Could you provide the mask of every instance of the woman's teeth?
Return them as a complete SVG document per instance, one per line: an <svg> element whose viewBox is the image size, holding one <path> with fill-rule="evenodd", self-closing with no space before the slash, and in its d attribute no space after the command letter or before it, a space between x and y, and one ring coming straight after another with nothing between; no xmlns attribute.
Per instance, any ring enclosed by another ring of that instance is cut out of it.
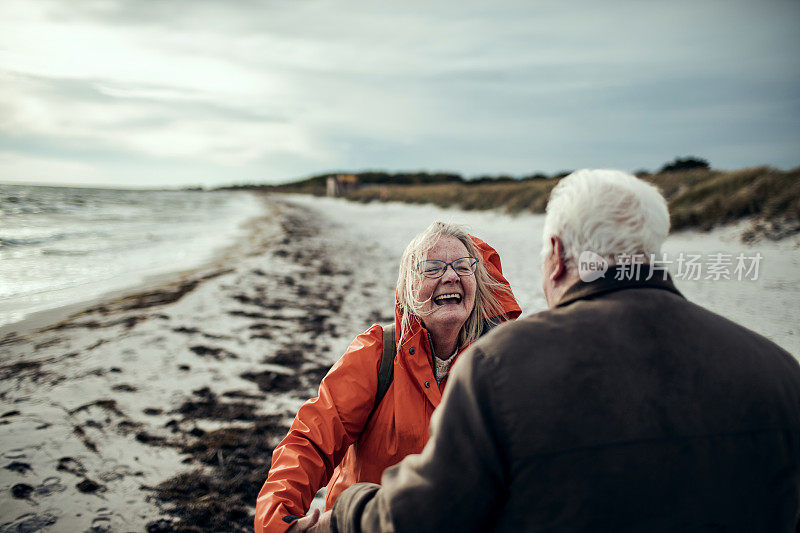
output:
<svg viewBox="0 0 800 533"><path fill-rule="evenodd" d="M443 294L438 296L434 298L434 302L439 305L448 304L457 304L461 302L462 298L461 294L453 293L448 294Z"/></svg>

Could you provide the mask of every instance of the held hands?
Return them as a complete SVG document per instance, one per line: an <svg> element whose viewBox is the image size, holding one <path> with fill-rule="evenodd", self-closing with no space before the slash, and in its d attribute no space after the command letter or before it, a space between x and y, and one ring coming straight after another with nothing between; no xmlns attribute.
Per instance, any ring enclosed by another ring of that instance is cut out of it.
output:
<svg viewBox="0 0 800 533"><path fill-rule="evenodd" d="M312 513L294 522L287 531L287 533L300 533L304 532L313 533L330 533L331 531L330 523L331 511L326 512L321 515L319 509L314 509Z"/></svg>

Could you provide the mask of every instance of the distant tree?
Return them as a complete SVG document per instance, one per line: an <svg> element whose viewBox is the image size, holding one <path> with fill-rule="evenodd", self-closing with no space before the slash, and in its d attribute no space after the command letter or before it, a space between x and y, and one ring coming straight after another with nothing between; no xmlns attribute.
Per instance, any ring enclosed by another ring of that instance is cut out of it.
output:
<svg viewBox="0 0 800 533"><path fill-rule="evenodd" d="M632 173L636 176L640 178L650 176L651 174L650 170L644 169L640 169Z"/></svg>
<svg viewBox="0 0 800 533"><path fill-rule="evenodd" d="M518 181L511 176L507 175L491 176L493 175L482 175L477 177L469 179L465 183L468 185L475 185L487 183L504 183Z"/></svg>
<svg viewBox="0 0 800 533"><path fill-rule="evenodd" d="M531 175L525 176L521 178L521 181L544 180L550 179L550 177L545 174L541 172L537 172L537 173Z"/></svg>
<svg viewBox="0 0 800 533"><path fill-rule="evenodd" d="M684 158L677 158L673 161L664 165L659 172L670 172L700 168L707 169L711 168L708 161L704 159L692 156L688 156Z"/></svg>
<svg viewBox="0 0 800 533"><path fill-rule="evenodd" d="M335 177L341 174L354 174L358 179L359 184L364 185L386 184L401 185L453 182L462 182L463 178L458 174L441 172L432 174L424 171L416 172L402 172L392 173L374 170L360 172L342 171L322 174L285 184L289 188L302 188L325 187L328 177Z"/></svg>
<svg viewBox="0 0 800 533"><path fill-rule="evenodd" d="M429 174L423 173L426 177L424 182L433 183L440 183L449 182L454 183L463 182L463 178L459 174L451 173L444 173L440 172L440 173Z"/></svg>
<svg viewBox="0 0 800 533"><path fill-rule="evenodd" d="M559 179L565 177L575 171L571 170L566 170L557 173L552 176L553 179Z"/></svg>
<svg viewBox="0 0 800 533"><path fill-rule="evenodd" d="M482 175L473 178L469 178L466 183L470 185L474 185L488 182L492 180L492 176L488 175Z"/></svg>

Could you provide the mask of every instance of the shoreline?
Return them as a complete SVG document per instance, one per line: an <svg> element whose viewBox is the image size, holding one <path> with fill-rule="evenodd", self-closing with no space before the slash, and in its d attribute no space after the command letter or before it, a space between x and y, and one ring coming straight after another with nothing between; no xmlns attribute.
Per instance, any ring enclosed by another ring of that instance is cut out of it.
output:
<svg viewBox="0 0 800 533"><path fill-rule="evenodd" d="M356 280L374 286L391 299L392 282L374 274L362 260L372 251L344 250L318 213L275 198L267 200L275 215L257 220L238 248L192 275L94 304L38 331L5 338L0 344L0 396L8 406L0 415L4 429L0 444L5 468L0 469L0 484L13 496L0 503L1 528L46 528L69 531L148 529L163 531L200 526L210 530L251 531L255 497L266 476L273 448L283 436L301 403L315 395L320 379L356 334L368 327L381 313L371 305L374 292L365 288L353 291Z"/></svg>
<svg viewBox="0 0 800 533"><path fill-rule="evenodd" d="M263 196L244 191L226 195L219 201L213 199L210 192L201 207L218 207L222 210L215 223L208 225L214 218L192 222L190 234L185 234L190 222L175 219L176 225L184 234L180 239L164 240L164 244L147 246L130 254L120 248L122 253L111 256L106 252L80 257L82 263L74 265L66 258L62 258L61 268L47 267L39 272L35 266L14 263L13 248L8 253L12 254L8 268L32 269L37 272L37 289L31 288L21 293L11 290L8 297L0 298L0 340L18 326L28 332L33 327L23 324L32 316L36 325L67 318L70 310L77 311L88 305L119 297L182 277L190 276L229 255L229 251L247 237L247 227L252 221L269 214ZM28 278L32 275L19 272L21 287L30 287ZM146 242L160 242L160 236L153 237L147 228ZM68 230L64 235L81 235L87 229ZM161 225L167 235L172 229L172 221ZM38 250L44 263L50 250ZM8 273L12 279L18 275L12 270ZM121 226L123 234L134 235ZM25 253L36 253L35 248ZM133 243L134 248L142 243Z"/></svg>
<svg viewBox="0 0 800 533"><path fill-rule="evenodd" d="M62 322L67 321L87 310L143 293L170 287L201 276L210 271L218 269L232 256L245 253L250 231L246 229L260 219L270 216L270 205L263 195L249 193L257 201L262 204L261 212L244 220L238 224L239 235L235 242L214 247L196 265L158 273L139 276L136 281L115 283L121 288L100 289L100 293L94 296L58 305L51 308L26 313L20 320L0 325L0 344L15 337L20 337L41 331Z"/></svg>
<svg viewBox="0 0 800 533"><path fill-rule="evenodd" d="M69 322L94 309L115 303L137 295L169 290L172 286L180 284L191 279L207 269L209 265L193 269L148 276L139 282L124 289L113 290L96 297L28 314L21 320L0 327L0 345L12 341L56 327L60 324Z"/></svg>
<svg viewBox="0 0 800 533"><path fill-rule="evenodd" d="M145 394L148 367L158 366L168 349L150 348L132 338L138 330L148 329L143 336L153 342L164 336L183 337L190 334L169 324L170 309L187 305L185 299L209 289L227 275L233 274L248 257L262 254L279 235L279 217L275 203L259 197L264 206L262 213L243 222L249 227L236 242L213 250L209 259L194 268L148 276L130 287L31 315L20 321L0 328L0 377L1 396L9 406L0 417L7 433L0 439L6 468L0 471L3 485L17 481L7 488L15 498L0 504L4 520L18 518L1 526L37 528L52 523L60 530L116 530L138 522L142 531L146 523L169 515L149 500L151 494L142 487L157 486L162 480L186 468L181 455L182 433L200 432L204 413L188 413L182 419L174 418L182 406L192 405L192 388L177 384L201 364L180 363L162 376L150 374L149 380L162 382L151 395ZM123 361L137 352L144 354L146 360ZM169 401L182 388L183 403ZM200 354L205 344L190 345ZM213 347L209 352L215 362Z"/></svg>

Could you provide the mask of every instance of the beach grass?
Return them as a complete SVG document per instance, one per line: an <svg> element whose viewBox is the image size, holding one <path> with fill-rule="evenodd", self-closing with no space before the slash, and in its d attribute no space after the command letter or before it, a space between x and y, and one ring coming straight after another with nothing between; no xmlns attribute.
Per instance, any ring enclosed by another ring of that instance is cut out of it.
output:
<svg viewBox="0 0 800 533"><path fill-rule="evenodd" d="M680 165L667 165L656 173L640 171L637 176L656 185L668 201L673 230L696 228L704 230L750 217L754 228L745 238L767 237L777 239L800 232L800 167L785 171L767 165L729 171L712 169L702 160L702 164L683 169ZM507 176L490 176L469 180L454 174L408 173L394 173L372 171L347 175L357 178L359 185L339 195L355 202L397 202L454 207L468 211L498 209L507 213L544 213L551 190L569 171L550 176L539 173L518 179ZM243 185L224 188L283 193L296 193L322 196L326 195L326 181L343 174L329 173L281 185Z"/></svg>
<svg viewBox="0 0 800 533"><path fill-rule="evenodd" d="M510 213L516 213L524 211L543 212L550 192L555 184L555 180L542 180L544 181L484 183L478 185L458 184L402 185L379 185L362 188L347 195L348 199L362 202L379 201L398 201L408 203L430 203L444 207L458 207L465 210L481 210L503 208Z"/></svg>
<svg viewBox="0 0 800 533"><path fill-rule="evenodd" d="M744 217L755 216L774 221L800 221L800 167L786 172L765 166L728 172L710 171L706 177L692 175L691 170L675 187L676 176L654 176L652 181L661 187L669 201L673 228L698 227L706 230L717 225L736 221Z"/></svg>
<svg viewBox="0 0 800 533"><path fill-rule="evenodd" d="M762 166L732 171L725 171L700 168L681 171L641 175L640 177L659 187L669 204L673 229L697 228L707 229L754 215L784 225L800 222L800 167L788 171ZM550 192L560 178L517 181L466 183L449 183L406 185L383 184L366 186L346 194L346 198L359 202L392 201L411 203L429 203L444 207L456 207L466 210L500 209L511 214L523 212L544 213Z"/></svg>

